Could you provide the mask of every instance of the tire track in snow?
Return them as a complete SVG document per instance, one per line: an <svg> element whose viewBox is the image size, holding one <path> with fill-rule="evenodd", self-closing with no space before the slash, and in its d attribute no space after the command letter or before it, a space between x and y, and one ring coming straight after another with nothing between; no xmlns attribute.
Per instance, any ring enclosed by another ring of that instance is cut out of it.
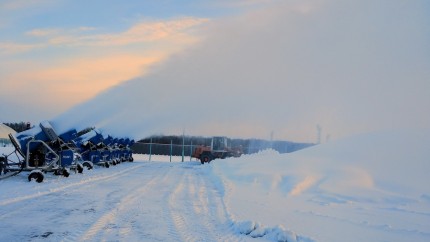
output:
<svg viewBox="0 0 430 242"><path fill-rule="evenodd" d="M44 192L39 192L27 195L16 197L2 201L0 201L0 206L10 205L8 204L16 203L35 198L48 195L54 193L61 192L67 189L71 189L76 187L79 186L86 185L89 183L101 181L105 181L110 179L117 178L120 176L124 176L127 175L127 172L140 167L145 166L145 164L138 164L140 165L130 167L114 173L106 175L97 176L93 176L87 179L72 183L68 183L59 187L51 188Z"/></svg>
<svg viewBox="0 0 430 242"><path fill-rule="evenodd" d="M86 234L95 235L103 229L107 229L110 219L115 219L115 216L123 206L128 205L123 203L123 201L129 199L135 199L131 197L137 193L131 193L125 196L118 202L116 196L121 196L121 192L125 192L121 185L115 189L112 189L106 196L103 206L101 207L86 209L93 212L89 213L86 220L94 222L89 224L90 228L80 228L68 233L67 236L63 237L61 241L84 241L89 239L84 237ZM143 166L134 167L132 173L128 173L121 176L116 176L106 180L102 180L99 182L94 182L85 186L84 190L77 188L69 192L71 193L79 192L84 193L92 193L90 192L100 190L100 186L104 187L117 184L121 184L121 181L134 172L145 169L151 165L147 164ZM137 188L134 187L130 190L138 189L142 190L146 187L152 184L157 177L154 175L147 180L142 180L144 185ZM96 212L96 210L102 210L102 214ZM92 229L92 232L88 231ZM137 186L141 184L136 184Z"/></svg>
<svg viewBox="0 0 430 242"><path fill-rule="evenodd" d="M249 239L241 234L236 234L233 230L231 226L231 221L232 221L224 203L223 198L212 182L200 173L198 173L199 179L202 183L200 187L204 188L206 196L201 195L208 200L206 201L212 201L218 206L212 206L208 212L207 219L211 218L215 218L219 221L223 221L223 223L217 223L218 228L217 229L224 232L220 238L219 236L219 240L224 241L246 241Z"/></svg>
<svg viewBox="0 0 430 242"><path fill-rule="evenodd" d="M200 187L200 201L206 201L208 204L202 207L210 208L206 213L205 219L207 220L206 223L209 227L214 226L216 227L215 231L222 231L216 234L216 241L246 241L249 239L247 237L240 234L236 234L233 230L231 226L231 219L228 213L223 200L222 196L211 181L200 172L197 175L200 182L198 186Z"/></svg>
<svg viewBox="0 0 430 242"><path fill-rule="evenodd" d="M247 237L236 233L232 230L222 197L212 182L204 174L201 166L188 163L177 163L153 162L141 164L128 164L133 167L124 167L123 170L97 177L90 177L82 182L71 181L67 184L47 184L58 186L56 191L37 196L33 199L25 199L7 204L6 209L12 208L16 213L6 218L16 217L20 218L20 223L13 222L0 225L2 229L17 231L23 226L27 229L25 234L10 232L5 235L17 234L17 240L29 240L48 234L50 241L179 241L246 241ZM25 213L35 214L33 202L41 205L38 215L38 223L32 222L26 219ZM81 187L77 184L86 184Z"/></svg>
<svg viewBox="0 0 430 242"><path fill-rule="evenodd" d="M198 167L182 175L181 181L172 193L169 199L169 207L173 224L180 235L181 241L245 241L244 237L233 232L229 225L229 221L226 214L223 206L222 199L209 183L205 182L206 177L203 177Z"/></svg>
<svg viewBox="0 0 430 242"><path fill-rule="evenodd" d="M49 183L32 185L36 188L44 188L44 185L50 185L46 192L33 194L23 197L19 197L12 202L4 203L1 207L1 218L2 222L0 230L9 231L3 235L13 234L17 241L22 240L34 240L34 238L49 236L49 240L54 240L59 241L65 237L72 238L82 225L74 220L83 221L92 218L93 209L87 206L92 206L93 200L91 196L87 196L91 193L90 187L97 186L103 186L106 182L115 183L124 178L132 169L141 168L146 164L127 164L132 167L123 167L122 170L116 169L109 170L110 174L105 174L98 176L100 174L89 174L90 177L85 177L83 181L79 182L72 180L81 178L79 177L64 178L57 179L63 183L65 182L68 184ZM27 188L29 183L21 183ZM78 239L70 239L74 242ZM81 209L87 207L87 210ZM37 217L33 216L37 213ZM79 185L86 184L83 186Z"/></svg>
<svg viewBox="0 0 430 242"><path fill-rule="evenodd" d="M79 240L85 241L94 239L98 240L104 236L115 230L115 232L119 237L123 237L129 234L134 230L133 225L129 220L133 221L133 217L137 214L142 206L144 206L141 201L145 192L158 183L165 181L169 177L170 169L167 170L162 168L157 169L157 173L152 175L150 179L146 181L141 181L145 184L138 184L131 189L131 192L122 198L115 206L98 218L96 222L86 231L82 235Z"/></svg>
<svg viewBox="0 0 430 242"><path fill-rule="evenodd" d="M125 163L121 169L111 169L104 171L104 167L97 171L101 173L96 174L92 173L95 171L89 171L87 177L77 177L83 174L76 174L68 178L58 177L58 182L35 184L24 182L18 184L23 186L23 190L28 191L28 185L47 190L43 192L35 192L31 194L0 201L0 220L4 221L3 226L12 226L13 223L8 222L9 219L19 217L27 217L27 214L33 214L36 212L32 209L34 203L42 204L41 208L36 208L42 217L46 216L49 218L46 222L51 221L55 224L59 225L64 224L67 219L64 219L65 214L74 213L81 208L77 205L87 202L71 197L73 204L68 203L68 195L74 196L73 191L85 189L93 185L108 182L114 182L118 179L122 179L129 172L134 169L146 166L146 164L132 163ZM74 232L66 232L59 240L70 234L74 234ZM53 204L49 207L43 206L43 204ZM50 216L50 213L54 213L54 216ZM88 214L91 217L91 210ZM46 212L41 210L50 210ZM104 172L108 172L108 174L104 174ZM126 167L126 165L130 166L132 167ZM80 178L83 180L76 180Z"/></svg>

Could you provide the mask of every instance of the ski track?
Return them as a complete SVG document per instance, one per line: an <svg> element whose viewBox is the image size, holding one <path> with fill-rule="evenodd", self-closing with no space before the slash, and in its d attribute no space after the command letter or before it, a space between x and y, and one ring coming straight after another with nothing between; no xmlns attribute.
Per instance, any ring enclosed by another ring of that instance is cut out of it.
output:
<svg viewBox="0 0 430 242"><path fill-rule="evenodd" d="M16 197L12 199L0 200L0 219L5 222L0 223L0 231L9 231L0 235L0 241L153 241L247 241L248 237L234 232L231 227L231 221L221 196L213 184L203 173L202 166L195 163L137 162L121 164L118 171L112 170L118 167L109 168L106 175L102 172L92 175L89 171L89 176L80 181L73 181L63 184L55 184L46 191ZM34 208L40 208L37 218L26 219L26 214L35 214Z"/></svg>

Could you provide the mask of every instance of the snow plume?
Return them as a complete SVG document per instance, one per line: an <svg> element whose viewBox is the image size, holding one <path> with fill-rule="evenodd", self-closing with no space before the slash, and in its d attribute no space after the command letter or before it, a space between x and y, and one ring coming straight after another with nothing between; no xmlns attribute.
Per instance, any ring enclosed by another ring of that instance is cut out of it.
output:
<svg viewBox="0 0 430 242"><path fill-rule="evenodd" d="M323 131L322 137L338 138L356 133L403 127L427 127L429 122L430 91L430 28L427 1L403 1L399 0L365 1L322 0L318 1L286 1L277 2L267 8L233 17L215 20L205 25L201 31L204 40L152 69L151 74L125 82L72 109L53 120L64 127L95 126L118 135L127 135L137 138L159 133L170 134L181 134L185 130L186 134L209 135L226 135L236 137L248 137L284 139L307 142L315 142L316 132L315 125L319 124Z"/></svg>

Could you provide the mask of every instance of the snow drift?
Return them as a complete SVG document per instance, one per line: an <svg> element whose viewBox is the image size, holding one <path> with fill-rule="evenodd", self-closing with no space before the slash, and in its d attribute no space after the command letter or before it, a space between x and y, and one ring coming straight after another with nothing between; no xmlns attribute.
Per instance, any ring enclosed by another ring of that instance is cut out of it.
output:
<svg viewBox="0 0 430 242"><path fill-rule="evenodd" d="M281 225L298 234L304 234L318 241L428 241L430 237L430 230L428 226L430 222L430 179L428 175L430 171L429 156L430 132L394 132L367 134L309 148L289 154L279 154L274 151L266 151L256 155L245 156L238 159L216 160L211 168L214 174L213 179L224 192L226 206L244 233L249 234L254 230L244 230L259 227L245 225L261 224L269 228Z"/></svg>

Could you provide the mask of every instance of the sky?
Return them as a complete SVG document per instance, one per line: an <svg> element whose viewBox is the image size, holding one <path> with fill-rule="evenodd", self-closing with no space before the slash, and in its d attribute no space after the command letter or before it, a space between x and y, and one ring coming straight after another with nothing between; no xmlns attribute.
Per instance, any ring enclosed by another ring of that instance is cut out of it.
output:
<svg viewBox="0 0 430 242"><path fill-rule="evenodd" d="M50 119L61 129L96 126L112 133L140 138L155 134L225 135L235 137L248 137L284 139L314 143L317 139L317 126L321 127L321 140L326 141L360 133L384 129L415 128L429 128L430 118L430 24L430 4L425 0L403 1L398 0L362 1L321 0L317 1L255 1L129 1L121 4L110 1L85 3L80 1L5 1L0 6L0 46L0 79L2 86L9 87L0 89L1 112L7 119L36 121Z"/></svg>
<svg viewBox="0 0 430 242"><path fill-rule="evenodd" d="M1 86L0 97L2 121L36 121L49 119L75 105L91 98L100 92L119 83L146 73L150 65L161 61L171 54L197 41L199 37L194 31L195 27L214 18L243 10L252 5L259 5L258 0L248 3L241 1L232 1L234 4L223 1L212 2L191 0L185 1L98 1L38 0L0 0L0 82Z"/></svg>

